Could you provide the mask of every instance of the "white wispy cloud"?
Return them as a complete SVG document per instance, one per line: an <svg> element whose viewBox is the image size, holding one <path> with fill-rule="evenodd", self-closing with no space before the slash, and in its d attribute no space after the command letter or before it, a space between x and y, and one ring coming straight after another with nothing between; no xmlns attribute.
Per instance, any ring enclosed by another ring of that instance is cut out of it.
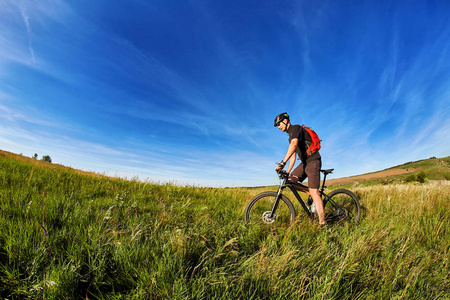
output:
<svg viewBox="0 0 450 300"><path fill-rule="evenodd" d="M25 64L29 64L31 58L31 63L36 63L36 52L34 46L33 37L39 35L33 29L32 23L42 25L49 20L58 19L65 16L67 10L67 6L63 1L57 0L46 1L10 0L0 1L0 43L2 46L0 49L0 63L4 59L20 62ZM20 36L26 36L26 43L21 44ZM20 16L21 24L17 22L16 16ZM28 51L28 55L25 55L24 50Z"/></svg>
<svg viewBox="0 0 450 300"><path fill-rule="evenodd" d="M21 15L26 27L28 35L28 48L29 48L32 60L34 62L36 61L35 58L34 50L32 45L32 41L31 34L32 34L30 25L29 20L29 16L28 16L26 7L24 5L20 5L20 11Z"/></svg>

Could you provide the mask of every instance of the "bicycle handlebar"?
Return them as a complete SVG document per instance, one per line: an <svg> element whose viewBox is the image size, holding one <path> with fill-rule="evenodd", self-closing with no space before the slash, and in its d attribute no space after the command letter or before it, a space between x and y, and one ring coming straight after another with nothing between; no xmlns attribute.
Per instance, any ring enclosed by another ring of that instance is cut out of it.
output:
<svg viewBox="0 0 450 300"><path fill-rule="evenodd" d="M288 178L289 174L287 171L283 170L276 170L277 173L280 179Z"/></svg>

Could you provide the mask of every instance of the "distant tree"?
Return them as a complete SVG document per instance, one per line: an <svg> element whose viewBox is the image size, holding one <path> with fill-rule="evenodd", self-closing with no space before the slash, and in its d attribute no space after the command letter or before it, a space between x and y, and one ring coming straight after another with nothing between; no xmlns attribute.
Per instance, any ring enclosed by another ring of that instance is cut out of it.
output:
<svg viewBox="0 0 450 300"><path fill-rule="evenodd" d="M51 156L45 155L44 155L41 160L42 161L51 163L52 161L50 157Z"/></svg>
<svg viewBox="0 0 450 300"><path fill-rule="evenodd" d="M424 183L425 181L426 175L422 170L417 176L417 181L421 183Z"/></svg>
<svg viewBox="0 0 450 300"><path fill-rule="evenodd" d="M38 155L39 154L35 153L32 158L36 160L37 160L38 156Z"/></svg>
<svg viewBox="0 0 450 300"><path fill-rule="evenodd" d="M413 174L411 174L409 175L405 178L406 183L407 182L412 182L416 180L416 176Z"/></svg>
<svg viewBox="0 0 450 300"><path fill-rule="evenodd" d="M422 183L424 183L426 178L426 174L422 171L416 175L412 174L408 175L405 179L406 182L412 182L416 181Z"/></svg>

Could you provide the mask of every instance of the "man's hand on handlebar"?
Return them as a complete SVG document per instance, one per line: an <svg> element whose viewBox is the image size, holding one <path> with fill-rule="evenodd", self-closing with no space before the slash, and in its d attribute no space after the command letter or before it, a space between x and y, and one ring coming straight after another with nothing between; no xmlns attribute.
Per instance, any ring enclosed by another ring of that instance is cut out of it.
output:
<svg viewBox="0 0 450 300"><path fill-rule="evenodd" d="M283 170L283 169L286 164L285 162L278 163L277 161L277 166L275 170L278 174L280 178L287 178L289 174L287 171Z"/></svg>
<svg viewBox="0 0 450 300"><path fill-rule="evenodd" d="M289 174L287 171L283 170L277 170L278 175L280 179L288 178Z"/></svg>
<svg viewBox="0 0 450 300"><path fill-rule="evenodd" d="M276 163L277 165L276 169L275 169L277 172L283 170L284 166L285 168L286 162L282 161L283 162Z"/></svg>

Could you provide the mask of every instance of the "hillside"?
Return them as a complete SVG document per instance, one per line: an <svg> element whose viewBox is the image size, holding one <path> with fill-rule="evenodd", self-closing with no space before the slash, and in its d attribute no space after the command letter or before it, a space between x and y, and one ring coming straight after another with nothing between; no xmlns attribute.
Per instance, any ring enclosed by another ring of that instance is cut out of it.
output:
<svg viewBox="0 0 450 300"><path fill-rule="evenodd" d="M13 153L6 151L0 149L0 158L18 160L16 161L36 166L41 166L59 171L65 171L72 172L78 174L86 175L94 177L111 178L107 176L94 172L83 171L69 167L59 164L46 162L29 157L18 154Z"/></svg>
<svg viewBox="0 0 450 300"><path fill-rule="evenodd" d="M290 229L274 226L254 226L243 223L243 211L249 200L264 189L248 189L244 188L222 189L160 185L110 178L0 152L0 295L1 299L366 299L450 299L450 213L448 209L450 182L420 184L414 183L360 186L351 189L359 196L363 211L362 221L355 227L339 224L323 228L309 221L296 203L298 222Z"/></svg>
<svg viewBox="0 0 450 300"><path fill-rule="evenodd" d="M372 184L377 183L385 184L388 183L399 183L404 182L409 175L416 175L420 172L424 173L427 180L450 180L450 156L443 158L433 158L412 162L405 163L405 164L380 171L356 176L327 180L327 185L331 186L340 185L344 185L358 183Z"/></svg>

